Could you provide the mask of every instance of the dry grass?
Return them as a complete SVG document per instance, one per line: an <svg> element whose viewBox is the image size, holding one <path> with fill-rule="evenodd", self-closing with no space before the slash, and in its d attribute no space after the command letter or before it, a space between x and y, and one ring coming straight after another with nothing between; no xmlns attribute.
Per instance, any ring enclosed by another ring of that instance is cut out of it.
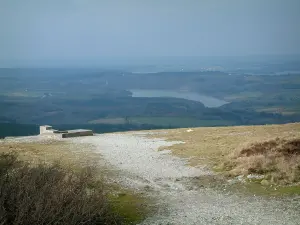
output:
<svg viewBox="0 0 300 225"><path fill-rule="evenodd" d="M44 163L49 164L58 163L66 167L66 168L79 169L86 166L94 166L98 163L101 158L99 154L93 152L91 147L84 144L73 144L69 142L58 140L49 140L26 142L22 141L18 142L15 142L11 140L5 140L0 142L0 153L8 153L12 152L17 153L20 160L28 162L31 164L37 164Z"/></svg>
<svg viewBox="0 0 300 225"><path fill-rule="evenodd" d="M148 212L148 208L145 207L145 202L149 200L132 191L133 190L124 189L116 184L111 185L111 179L113 179L115 175L111 168L107 168L106 164L101 165L98 163L102 160L100 154L93 151L93 146L85 144L74 144L70 142L62 140L50 140L33 141L23 140L18 141L12 140L0 140L0 154L17 154L19 160L29 164L34 167L42 164L51 168L54 165L59 165L59 167L68 171L72 171L77 174L81 174L85 169L86 167L93 168L93 178L96 184L100 184L101 191L105 191L106 199L110 204L114 213L120 215L122 218L123 224L131 224L143 220ZM120 198L118 193L124 193Z"/></svg>
<svg viewBox="0 0 300 225"><path fill-rule="evenodd" d="M0 157L0 219L0 224L6 225L11 224L15 225L22 224L26 225L53 224L122 224L122 221L112 209L109 204L102 188L96 183L90 170L83 170L78 174L57 165L49 166L42 164L33 166L18 160L16 156L12 154L2 154Z"/></svg>
<svg viewBox="0 0 300 225"><path fill-rule="evenodd" d="M183 141L183 144L176 144L168 148L175 154L181 157L188 158L191 165L194 166L200 166L207 165L217 170L221 169L221 166L236 149L242 149L252 143L261 142L272 139L280 138L285 139L300 138L300 123L291 123L293 124L275 125L249 126L223 127L192 128L193 132L187 132L187 128L183 129L163 130L158 131L150 135L151 137L165 138L171 141Z"/></svg>
<svg viewBox="0 0 300 225"><path fill-rule="evenodd" d="M278 183L287 184L296 183L300 181L300 138L291 138L287 139L277 138L271 140L260 142L253 143L248 146L244 148L238 149L233 153L231 154L223 164L223 169L228 171L229 175L233 175L234 176L238 175L259 174L263 175L273 183Z"/></svg>

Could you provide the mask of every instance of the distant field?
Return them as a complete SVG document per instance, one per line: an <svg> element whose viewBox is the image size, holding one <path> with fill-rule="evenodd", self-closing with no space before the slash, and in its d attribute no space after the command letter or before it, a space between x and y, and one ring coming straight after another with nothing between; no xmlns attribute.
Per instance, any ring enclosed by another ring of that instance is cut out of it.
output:
<svg viewBox="0 0 300 225"><path fill-rule="evenodd" d="M145 124L159 125L163 126L180 127L201 126L209 126L220 125L218 126L230 124L231 121L211 120L200 120L195 118L183 117L130 117L129 119L132 123Z"/></svg>
<svg viewBox="0 0 300 225"><path fill-rule="evenodd" d="M35 90L28 90L16 89L18 90L0 91L0 96L18 98L24 98L22 99L30 98L34 98L53 97L58 98L56 97L64 98L68 98L72 99L72 94L71 96L67 96L67 95L65 92L61 91L62 92L56 91L54 91L50 89L40 90L39 89ZM45 96L46 93L48 93L48 96ZM80 96L78 96L78 98L83 98Z"/></svg>
<svg viewBox="0 0 300 225"><path fill-rule="evenodd" d="M274 113L279 113L283 115L292 115L300 112L300 109L292 108L287 108L289 109L285 108L275 107L272 107L268 108L262 108L255 110L259 112Z"/></svg>
<svg viewBox="0 0 300 225"><path fill-rule="evenodd" d="M120 124L124 124L126 123L126 119L124 118L102 118L100 119L89 121L90 124L115 124L113 125Z"/></svg>
<svg viewBox="0 0 300 225"><path fill-rule="evenodd" d="M4 92L0 93L0 95L10 97L40 97L44 95L42 93L34 92L18 91L14 92Z"/></svg>
<svg viewBox="0 0 300 225"><path fill-rule="evenodd" d="M91 124L114 124L112 125L120 124L124 124L128 123L133 124L145 124L157 126L172 127L181 127L202 126L221 126L232 125L234 121L216 120L201 120L196 118L188 117L169 117L163 116L165 117L139 117L117 118L103 118L91 121L88 122Z"/></svg>
<svg viewBox="0 0 300 225"><path fill-rule="evenodd" d="M231 101L235 100L233 101L239 100L239 101L248 99L261 97L263 94L262 92L256 91L252 92L248 91L248 93L246 90L245 92L241 92L236 94L226 96L223 98L227 101Z"/></svg>

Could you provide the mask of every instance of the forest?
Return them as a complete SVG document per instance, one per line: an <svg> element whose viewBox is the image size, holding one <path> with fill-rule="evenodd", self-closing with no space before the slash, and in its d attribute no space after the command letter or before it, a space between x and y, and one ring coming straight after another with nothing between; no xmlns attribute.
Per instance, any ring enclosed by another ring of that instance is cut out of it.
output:
<svg viewBox="0 0 300 225"><path fill-rule="evenodd" d="M300 121L300 75L296 73L275 75L269 72L263 67L260 73L255 74L250 70L233 69L229 70L169 71L148 72L138 73L126 70L100 69L30 69L4 68L0 69L0 137L36 134L38 125L49 124L62 129L71 127L78 128L90 128L97 132L109 132L131 130L188 127L245 125L264 124L276 124ZM274 71L278 69L276 65Z"/></svg>

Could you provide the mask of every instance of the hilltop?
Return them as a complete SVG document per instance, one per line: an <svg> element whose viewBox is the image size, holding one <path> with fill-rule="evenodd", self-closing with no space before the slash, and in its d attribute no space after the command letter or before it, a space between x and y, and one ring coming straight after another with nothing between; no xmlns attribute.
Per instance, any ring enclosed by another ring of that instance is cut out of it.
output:
<svg viewBox="0 0 300 225"><path fill-rule="evenodd" d="M122 209L134 217L143 218L143 225L165 224L269 224L271 220L273 224L297 224L299 220L299 204L297 200L299 192L297 169L299 165L299 140L300 123L293 124L253 126L190 128L144 131L135 131L119 133L99 134L88 137L73 138L65 140L54 140L41 136L36 136L12 139L1 140L0 150L18 151L24 160L34 162L46 160L49 164L59 160L66 165L75 170L88 164L97 169L105 183L117 188L116 195L113 199L121 203ZM250 171L245 162L254 156L255 161L262 158L273 159L272 163L278 162L279 167L273 166L280 171L287 171L286 176L275 178L278 171ZM136 214L141 207L146 208L150 212L145 216ZM280 198L269 198L270 194L280 195ZM257 185L262 189L253 188L249 183ZM286 167L282 167L282 162L287 162ZM282 213L277 214L278 210Z"/></svg>
<svg viewBox="0 0 300 225"><path fill-rule="evenodd" d="M216 171L226 172L225 175L233 176L255 174L268 174L273 181L287 184L300 181L300 172L299 168L300 164L300 123L289 123L291 124L275 125L243 126L221 127L210 127L183 129L160 130L150 136L165 138L171 141L180 141L185 142L173 145L170 149L173 154L184 158L188 158L190 166L201 166L206 165ZM282 173L275 181L274 177L280 175L275 173ZM294 173L292 174L282 174L284 173ZM290 171L292 166L294 170Z"/></svg>

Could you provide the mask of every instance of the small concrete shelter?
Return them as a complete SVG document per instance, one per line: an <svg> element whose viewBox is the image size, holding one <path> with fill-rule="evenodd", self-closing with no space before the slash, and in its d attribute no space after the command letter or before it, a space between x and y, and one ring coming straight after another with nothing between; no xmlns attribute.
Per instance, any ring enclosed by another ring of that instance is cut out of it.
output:
<svg viewBox="0 0 300 225"><path fill-rule="evenodd" d="M51 135L58 136L62 138L80 137L83 136L93 136L93 131L91 130L82 129L70 130L61 131L53 129L52 126L46 125L42 125L44 126L40 126L40 135Z"/></svg>

